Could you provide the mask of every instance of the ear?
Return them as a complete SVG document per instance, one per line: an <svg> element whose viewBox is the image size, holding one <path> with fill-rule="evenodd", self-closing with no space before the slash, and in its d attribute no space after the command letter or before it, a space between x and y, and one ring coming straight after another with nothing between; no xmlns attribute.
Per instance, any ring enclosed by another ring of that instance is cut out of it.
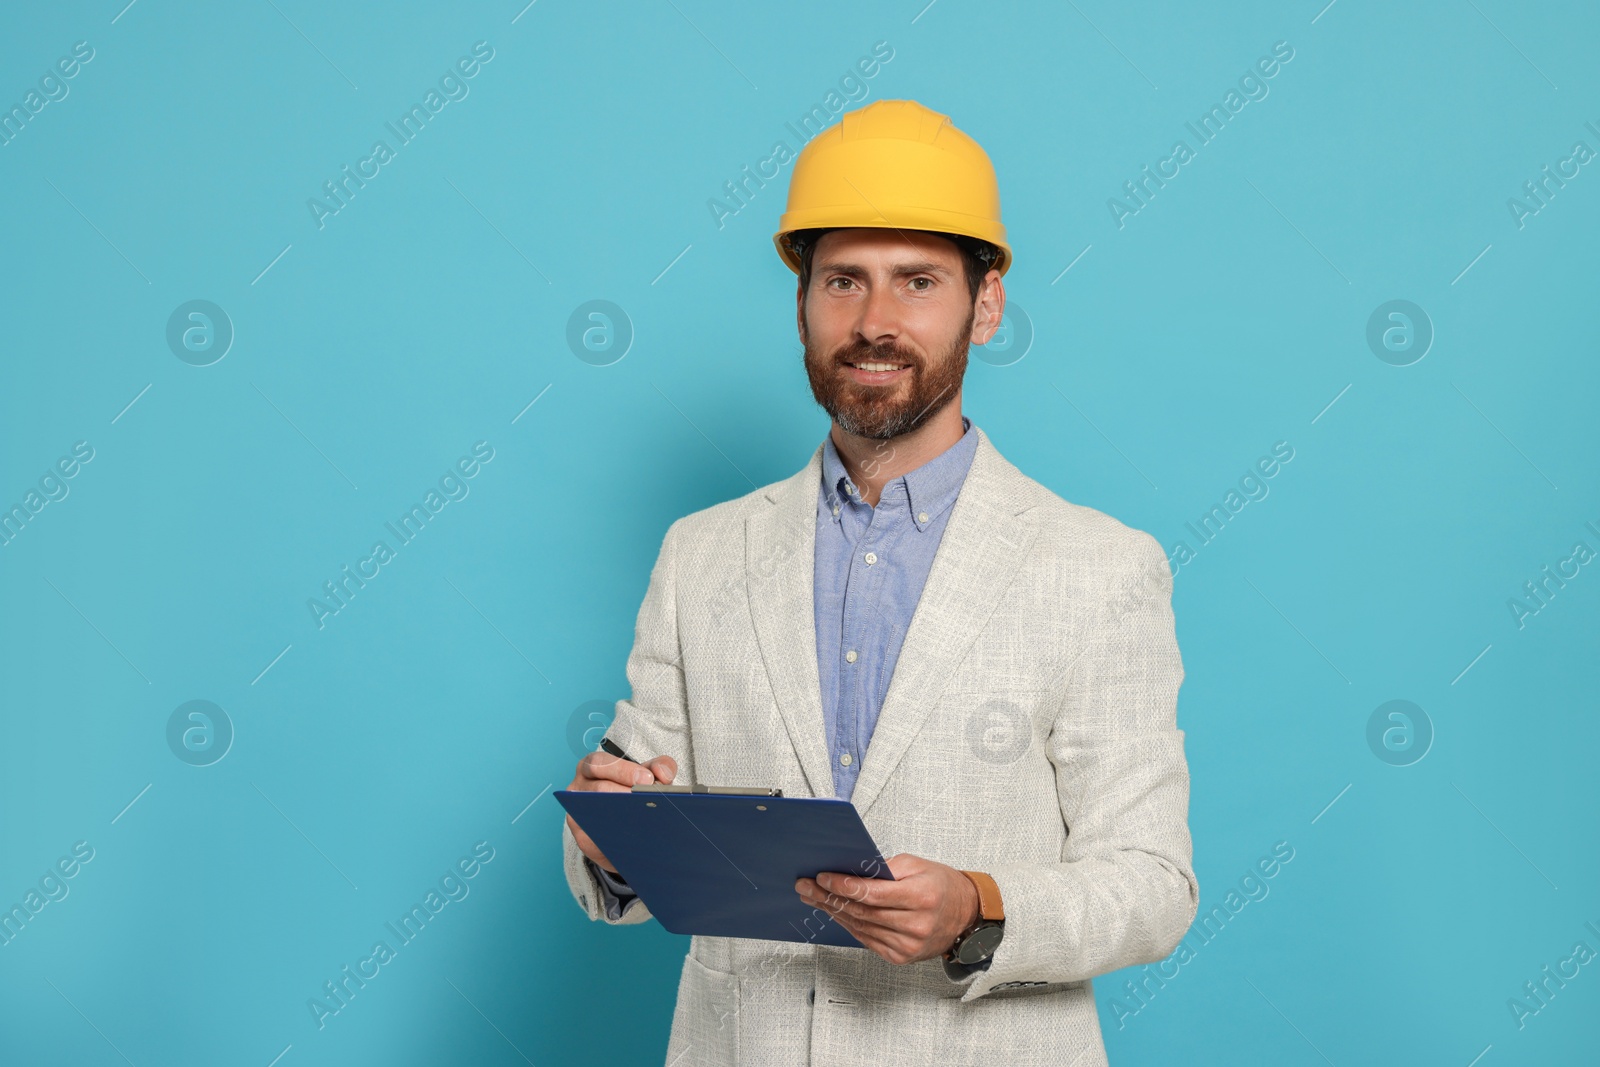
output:
<svg viewBox="0 0 1600 1067"><path fill-rule="evenodd" d="M977 295L971 341L972 345L982 345L991 340L1002 324L1005 301L1005 291L999 271L992 269L986 274Z"/></svg>

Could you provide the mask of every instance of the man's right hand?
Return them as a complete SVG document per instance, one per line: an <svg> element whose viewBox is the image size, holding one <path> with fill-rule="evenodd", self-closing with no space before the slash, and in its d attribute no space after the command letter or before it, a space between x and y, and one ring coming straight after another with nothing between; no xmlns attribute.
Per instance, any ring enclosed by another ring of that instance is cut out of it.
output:
<svg viewBox="0 0 1600 1067"><path fill-rule="evenodd" d="M641 764L626 760L604 751L596 751L587 754L578 762L574 779L567 789L575 791L628 791L634 784L672 784L678 766L671 756L657 756ZM568 813L566 821L580 850L595 863L613 874L619 873Z"/></svg>

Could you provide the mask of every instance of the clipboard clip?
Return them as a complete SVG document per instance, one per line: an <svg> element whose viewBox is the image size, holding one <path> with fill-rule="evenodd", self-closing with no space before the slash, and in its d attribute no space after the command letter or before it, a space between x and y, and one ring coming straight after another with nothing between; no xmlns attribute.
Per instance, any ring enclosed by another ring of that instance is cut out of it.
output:
<svg viewBox="0 0 1600 1067"><path fill-rule="evenodd" d="M783 797L782 789L776 788L693 785L673 785L653 783L632 786L631 791L635 793L688 794L706 794L775 797Z"/></svg>

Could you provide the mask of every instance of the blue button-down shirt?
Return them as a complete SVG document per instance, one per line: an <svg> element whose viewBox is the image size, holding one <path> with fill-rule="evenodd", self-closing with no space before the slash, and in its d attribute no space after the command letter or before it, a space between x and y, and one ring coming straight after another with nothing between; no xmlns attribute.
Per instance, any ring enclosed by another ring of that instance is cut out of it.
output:
<svg viewBox="0 0 1600 1067"><path fill-rule="evenodd" d="M814 621L826 738L836 795L847 800L852 794L906 635L950 514L971 465L978 441L970 419L963 416L963 436L945 452L883 486L877 506L867 504L846 471L830 435L823 445L814 564ZM629 886L592 863L601 880L607 916L615 920L635 895Z"/></svg>
<svg viewBox="0 0 1600 1067"><path fill-rule="evenodd" d="M954 503L970 467L978 439L969 420L963 417L964 435L944 453L884 485L876 508L866 503L847 474L830 435L823 447L814 572L814 604L817 653L828 748L836 796L851 797L913 614Z"/></svg>

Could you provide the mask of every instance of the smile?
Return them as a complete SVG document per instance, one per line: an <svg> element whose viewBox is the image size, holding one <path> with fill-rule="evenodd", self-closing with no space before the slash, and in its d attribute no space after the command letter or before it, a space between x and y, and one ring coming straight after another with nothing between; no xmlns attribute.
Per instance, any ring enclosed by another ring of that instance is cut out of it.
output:
<svg viewBox="0 0 1600 1067"><path fill-rule="evenodd" d="M874 361L855 363L845 362L844 367L847 378L860 385L867 386L885 385L896 382L912 368L908 365Z"/></svg>

